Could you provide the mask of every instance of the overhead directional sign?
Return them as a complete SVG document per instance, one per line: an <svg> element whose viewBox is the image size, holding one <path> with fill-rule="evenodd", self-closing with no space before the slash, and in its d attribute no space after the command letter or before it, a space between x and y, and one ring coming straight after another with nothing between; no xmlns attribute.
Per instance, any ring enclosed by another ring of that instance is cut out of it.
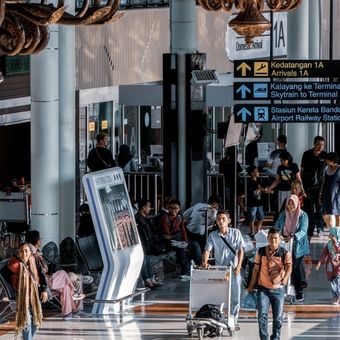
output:
<svg viewBox="0 0 340 340"><path fill-rule="evenodd" d="M319 78L340 77L340 60L271 60L273 61L265 60L244 60L242 61L234 61L234 78L266 78L270 77L277 78L306 78L310 77Z"/></svg>
<svg viewBox="0 0 340 340"><path fill-rule="evenodd" d="M310 104L280 104L276 105L258 104L249 104L245 105L237 104L234 107L235 122L241 122L245 123L254 122L260 123L271 122L279 123L288 122L303 123L334 122L340 122L340 105L334 104L320 104L316 105Z"/></svg>
<svg viewBox="0 0 340 340"><path fill-rule="evenodd" d="M234 89L234 100L295 100L334 100L340 98L340 83L324 82L234 82L233 91Z"/></svg>

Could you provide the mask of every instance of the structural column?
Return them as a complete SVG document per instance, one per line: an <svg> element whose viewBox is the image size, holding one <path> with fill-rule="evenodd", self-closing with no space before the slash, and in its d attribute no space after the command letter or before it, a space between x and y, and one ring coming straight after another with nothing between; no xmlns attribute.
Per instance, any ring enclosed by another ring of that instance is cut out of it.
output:
<svg viewBox="0 0 340 340"><path fill-rule="evenodd" d="M287 41L287 49L288 59L309 59L309 27L308 23L309 7L309 1L302 1L301 5L295 10L288 12L287 29L288 36ZM288 150L292 155L295 163L300 165L303 152L311 146L308 143L308 124L301 124L293 123L295 124L290 124L287 130Z"/></svg>
<svg viewBox="0 0 340 340"><path fill-rule="evenodd" d="M185 206L187 199L187 182L186 178L187 174L187 166L186 166L189 155L187 155L186 148L186 116L190 113L186 111L186 101L191 99L186 97L186 54L196 53L197 49L196 44L196 0L172 0L170 3L170 22L171 26L170 31L171 34L170 39L170 52L178 55L177 63L178 79L177 87L178 109L178 198Z"/></svg>
<svg viewBox="0 0 340 340"><path fill-rule="evenodd" d="M50 40L48 45L45 50L36 55L31 56L31 168L32 202L32 228L40 231L41 237L43 244L52 241L59 245L59 176L58 125L59 125L58 116L58 26L54 25L50 27Z"/></svg>
<svg viewBox="0 0 340 340"><path fill-rule="evenodd" d="M75 102L75 30L74 26L59 25L59 124L59 183L60 191L59 195L60 215L60 241L67 237L75 238L76 190L76 186L75 182L76 174L76 125ZM68 12L73 13L75 1L68 1Z"/></svg>

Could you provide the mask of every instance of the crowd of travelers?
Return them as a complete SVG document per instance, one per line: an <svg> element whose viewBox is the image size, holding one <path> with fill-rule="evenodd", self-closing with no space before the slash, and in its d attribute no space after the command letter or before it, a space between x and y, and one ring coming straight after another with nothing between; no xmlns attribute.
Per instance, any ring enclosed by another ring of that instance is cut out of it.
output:
<svg viewBox="0 0 340 340"><path fill-rule="evenodd" d="M254 241L257 235L263 228L264 215L263 202L263 195L278 191L278 209L276 218L267 234L268 246L256 248L253 266L246 288L249 294L253 294L255 288L258 314L259 333L260 339L268 339L268 312L271 305L273 317L272 339L280 339L282 325L285 290L289 280L294 288L296 301L300 302L304 301L304 290L308 285L304 265L304 258L310 251L309 246L315 228L320 237L326 224L329 231L329 239L324 248L316 268L325 265L327 279L330 281L330 289L334 305L340 305L340 174L337 154L333 152L326 153L324 149L325 143L322 136L315 137L313 148L305 152L302 157L301 168L296 164L286 147L286 137L282 135L277 138L278 148L270 155L267 165L273 180L265 185L260 181L259 168L251 164L247 170L247 193L239 193L240 186L232 184L237 181L241 169L233 161L233 153L227 150L225 159L220 161L220 169L230 181L226 181L227 208L231 208L234 195L239 197L246 194L247 204L242 199L238 200L245 213L250 230L250 240ZM140 199L136 202L135 220L144 254L140 277L146 288L155 289L163 284L155 275L152 264L152 257L173 251L179 270L179 274L182 280L190 280L190 265L206 269L212 264L232 267L232 288L230 313L234 318L238 329L237 320L241 304L242 266L246 261L245 246L245 236L241 233L229 212L222 207L220 197L212 195L207 202L198 203L181 213L181 202L175 198L165 198L162 207L156 216L150 217L151 205L150 200ZM40 234L34 230L27 233L25 243L20 245L18 255L12 257L6 267L8 279L12 284L17 296L16 333L22 333L24 339L32 339L42 320L41 304L47 301L52 291L58 291L61 296L62 315L66 318L82 308L82 276L62 270L51 272L40 253ZM136 171L136 166L128 146L122 144L116 162L107 148L108 136L100 133L97 138L97 146L89 153L88 166L93 172L118 165L125 171ZM84 208L81 213L83 222L89 217L89 210ZM93 223L90 228L83 227L81 233L94 232Z"/></svg>

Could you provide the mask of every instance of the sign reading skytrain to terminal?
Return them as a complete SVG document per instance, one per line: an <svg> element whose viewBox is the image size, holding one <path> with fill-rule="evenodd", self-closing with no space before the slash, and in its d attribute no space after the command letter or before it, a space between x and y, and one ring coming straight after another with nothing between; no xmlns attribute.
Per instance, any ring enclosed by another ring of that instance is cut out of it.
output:
<svg viewBox="0 0 340 340"><path fill-rule="evenodd" d="M260 105L252 104L248 104L244 105L240 104L236 104L234 107L235 122L240 122L247 123L251 122L266 123L266 122L277 123L290 122L301 123L340 122L340 105L332 104L321 104L317 105L309 104L279 104L275 105L259 104Z"/></svg>
<svg viewBox="0 0 340 340"><path fill-rule="evenodd" d="M245 100L243 99L252 100L335 100L340 98L340 83L324 82L234 82L234 100Z"/></svg>
<svg viewBox="0 0 340 340"><path fill-rule="evenodd" d="M266 78L270 77L275 78L306 78L310 77L319 78L326 78L331 77L335 78L340 77L340 60L263 60L240 60L234 62L234 78L247 78L251 77L258 78Z"/></svg>

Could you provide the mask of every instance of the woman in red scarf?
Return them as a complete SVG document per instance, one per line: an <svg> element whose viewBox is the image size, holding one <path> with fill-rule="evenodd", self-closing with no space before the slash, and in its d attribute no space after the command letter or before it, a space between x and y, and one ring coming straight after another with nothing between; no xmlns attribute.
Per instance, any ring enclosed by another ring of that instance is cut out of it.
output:
<svg viewBox="0 0 340 340"><path fill-rule="evenodd" d="M304 256L309 253L309 245L307 233L308 229L308 216L301 208L299 199L297 195L292 194L287 198L285 210L281 212L277 221L275 224L275 228L280 229L284 239L287 243L291 240L293 240L293 247L292 251L293 257L293 269L291 279L295 289L297 301L302 302L304 299L303 289L307 286L305 269L304 266Z"/></svg>
<svg viewBox="0 0 340 340"><path fill-rule="evenodd" d="M13 256L7 266L11 273L11 280L14 290L17 294L17 307L15 331L17 335L22 331L23 340L32 340L38 328L42 322L42 312L40 300L44 303L48 299L46 279L40 266L36 262L34 257L31 253L30 247L28 243L20 244L18 256Z"/></svg>

